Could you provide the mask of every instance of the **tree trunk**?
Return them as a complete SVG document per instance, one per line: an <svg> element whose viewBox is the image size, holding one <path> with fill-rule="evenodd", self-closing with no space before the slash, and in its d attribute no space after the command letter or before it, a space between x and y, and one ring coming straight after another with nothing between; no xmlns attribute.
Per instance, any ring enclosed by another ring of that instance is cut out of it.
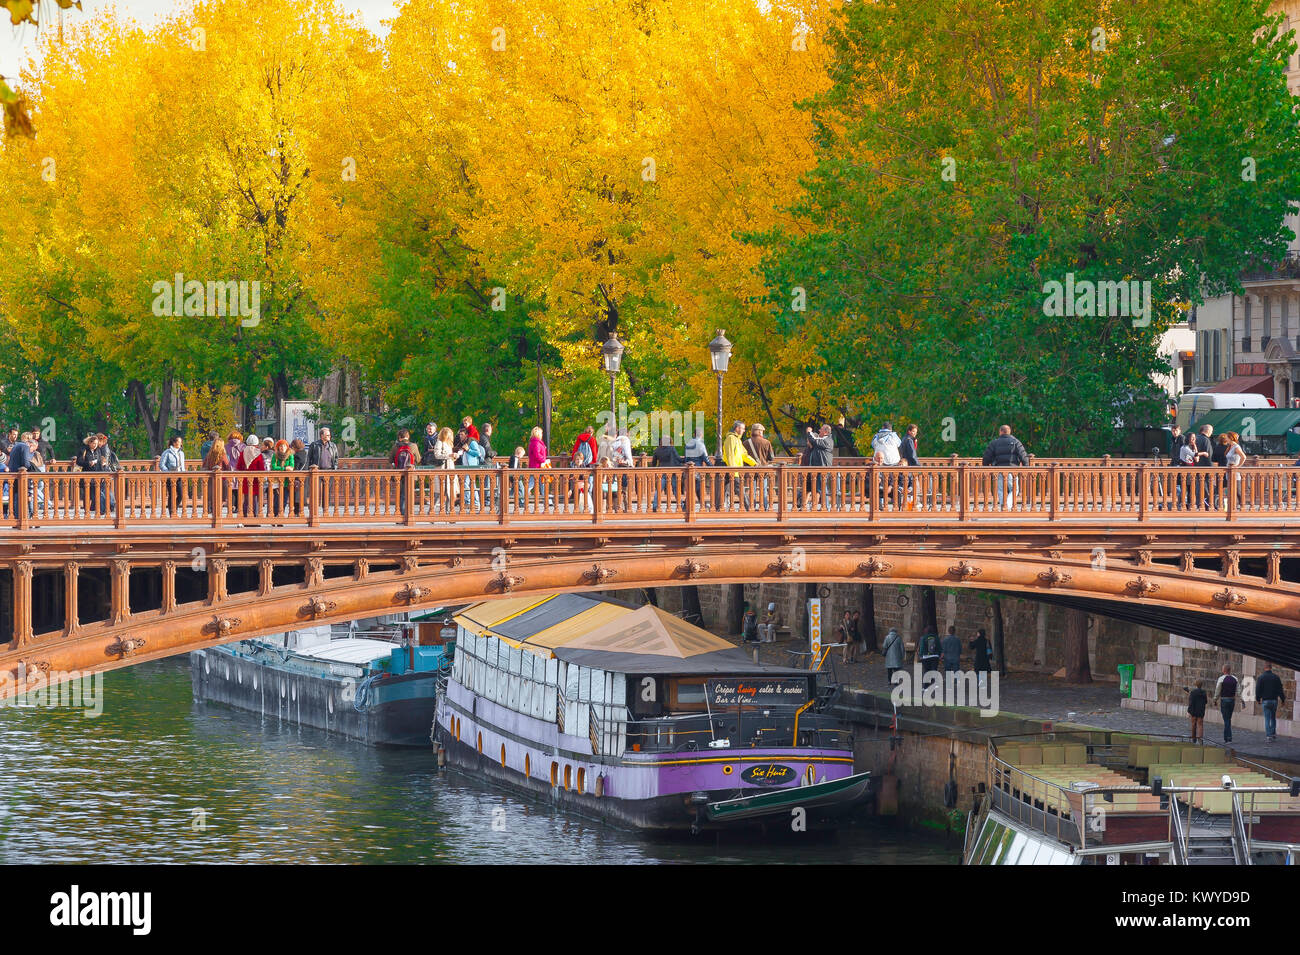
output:
<svg viewBox="0 0 1300 955"><path fill-rule="evenodd" d="M161 385L159 405L156 414L150 400L148 390L142 381L133 379L128 382L127 391L140 416L148 438L151 458L159 456L166 447L167 429L171 409L173 378L169 372L164 377Z"/></svg>
<svg viewBox="0 0 1300 955"><path fill-rule="evenodd" d="M1088 649L1088 616L1085 611L1067 608L1065 624L1065 679L1073 683L1092 683Z"/></svg>
<svg viewBox="0 0 1300 955"><path fill-rule="evenodd" d="M992 615L991 630L992 648L994 657L993 666L1001 675L1006 675L1005 647L1001 598L994 596L992 600Z"/></svg>
<svg viewBox="0 0 1300 955"><path fill-rule="evenodd" d="M682 603L683 619L697 626L704 625L698 589L698 585L685 585L682 589Z"/></svg>
<svg viewBox="0 0 1300 955"><path fill-rule="evenodd" d="M728 633L741 633L743 628L743 618L745 606L744 589L744 584L733 584L728 586L728 611L729 615L728 624Z"/></svg>
<svg viewBox="0 0 1300 955"><path fill-rule="evenodd" d="M866 644L867 649L874 652L878 645L877 633L874 612L874 594L873 585L868 584L863 586L860 598L860 609L862 616L859 629L859 633Z"/></svg>
<svg viewBox="0 0 1300 955"><path fill-rule="evenodd" d="M937 634L937 617L935 588L931 586L920 586L918 596L919 602L918 609L920 616L920 637L932 632Z"/></svg>

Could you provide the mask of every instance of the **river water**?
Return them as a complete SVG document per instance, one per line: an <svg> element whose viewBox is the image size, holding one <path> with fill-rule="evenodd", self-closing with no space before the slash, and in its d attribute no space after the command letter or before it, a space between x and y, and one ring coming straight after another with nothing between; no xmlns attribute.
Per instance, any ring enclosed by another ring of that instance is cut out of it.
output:
<svg viewBox="0 0 1300 955"><path fill-rule="evenodd" d="M431 750L382 750L192 698L187 657L177 657L106 674L101 715L70 707L0 708L0 863L236 863L591 863L712 862L928 864L956 863L960 850L928 835L907 834L869 822L830 837L768 843L735 837L659 840L590 822L517 797L461 773L436 770Z"/></svg>

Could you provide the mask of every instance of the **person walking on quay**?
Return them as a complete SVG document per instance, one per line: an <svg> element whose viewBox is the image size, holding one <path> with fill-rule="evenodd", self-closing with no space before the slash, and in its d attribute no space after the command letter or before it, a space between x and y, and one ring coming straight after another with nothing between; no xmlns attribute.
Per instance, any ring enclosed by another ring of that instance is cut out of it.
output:
<svg viewBox="0 0 1300 955"><path fill-rule="evenodd" d="M853 629L851 612L846 610L838 628L840 640L843 644L841 658L842 663L847 664L856 662L856 642L853 637Z"/></svg>
<svg viewBox="0 0 1300 955"><path fill-rule="evenodd" d="M808 445L808 455L807 466L811 468L829 468L833 466L833 455L834 447L830 424L823 424L815 434L811 428L806 428L806 438ZM814 484L816 500L810 498L809 506L814 509L821 506L825 497L831 493L832 478L819 473L815 478Z"/></svg>
<svg viewBox="0 0 1300 955"><path fill-rule="evenodd" d="M1265 663L1263 672L1256 681L1256 697L1260 702L1264 717L1266 740L1271 742L1276 740L1277 728L1277 712L1285 701L1283 685L1281 680L1272 668L1271 663Z"/></svg>
<svg viewBox="0 0 1300 955"><path fill-rule="evenodd" d="M1029 462L1027 452L1023 445L1012 433L1011 426L1003 424L999 429L999 434L985 449L982 459L983 466L1027 466ZM1018 491L1017 480L1012 472L997 474L997 504L999 508L1009 509L1014 506L1016 492Z"/></svg>
<svg viewBox="0 0 1300 955"><path fill-rule="evenodd" d="M854 610L853 615L853 631L859 646L859 654L864 655L869 652L874 652L876 648L874 644L874 635L868 647L868 629L864 627L861 617L861 611Z"/></svg>
<svg viewBox="0 0 1300 955"><path fill-rule="evenodd" d="M884 655L888 682L892 685L894 674L903 668L904 660L904 647L903 642L896 629L891 626L882 644L882 651Z"/></svg>
<svg viewBox="0 0 1300 955"><path fill-rule="evenodd" d="M680 469L683 461L667 435L661 435L658 446L653 453L651 463L652 468ZM679 500L679 476L675 473L670 475L662 475L657 483L651 509L656 512L659 510L660 494L665 493L666 503L670 506Z"/></svg>
<svg viewBox="0 0 1300 955"><path fill-rule="evenodd" d="M757 615L753 608L747 604L743 614L741 627L744 643L759 643L759 635ZM667 437L663 437L660 441L666 441Z"/></svg>
<svg viewBox="0 0 1300 955"><path fill-rule="evenodd" d="M1236 707L1238 685L1238 681L1232 674L1230 665L1225 664L1222 669L1222 674L1217 681L1215 693L1223 720L1223 735L1225 743L1232 743L1231 719Z"/></svg>
<svg viewBox="0 0 1300 955"><path fill-rule="evenodd" d="M19 440L19 427L13 424L7 431L3 437L0 437L0 453L2 453L7 457L11 456L12 448L15 443Z"/></svg>
<svg viewBox="0 0 1300 955"><path fill-rule="evenodd" d="M721 452L724 464L730 468L739 468L745 466L755 467L759 463L747 453L741 438L746 424L741 421L734 421L732 430L724 438ZM743 487L743 474L739 471L732 471L725 476L724 482L726 506L730 509L734 498L747 510L751 507L750 495Z"/></svg>
<svg viewBox="0 0 1300 955"><path fill-rule="evenodd" d="M922 672L926 673L939 670L941 651L940 640L932 628L922 637L917 649L917 657L922 665Z"/></svg>
<svg viewBox="0 0 1300 955"><path fill-rule="evenodd" d="M941 642L943 672L958 672L960 668L960 660L962 648L961 641L957 636L955 626L949 626L947 633Z"/></svg>
<svg viewBox="0 0 1300 955"><path fill-rule="evenodd" d="M1190 735L1193 742L1204 742L1204 720L1208 699L1207 693L1203 688L1203 680L1196 679L1192 688L1188 690L1188 707L1187 711L1190 719Z"/></svg>
<svg viewBox="0 0 1300 955"><path fill-rule="evenodd" d="M201 443L199 460L202 461L206 460L213 445L219 443L219 435L217 431L213 430L209 430L205 436L205 440Z"/></svg>
<svg viewBox="0 0 1300 955"><path fill-rule="evenodd" d="M186 468L182 436L178 434L172 436L167 447L159 458L159 471L184 474ZM170 513L174 516L178 516L180 511L183 487L183 478L168 478L165 484L166 489L165 494Z"/></svg>
<svg viewBox="0 0 1300 955"><path fill-rule="evenodd" d="M974 638L968 643L973 653L973 661L980 689L986 688L988 680L988 675L991 669L991 648L984 628L979 628Z"/></svg>

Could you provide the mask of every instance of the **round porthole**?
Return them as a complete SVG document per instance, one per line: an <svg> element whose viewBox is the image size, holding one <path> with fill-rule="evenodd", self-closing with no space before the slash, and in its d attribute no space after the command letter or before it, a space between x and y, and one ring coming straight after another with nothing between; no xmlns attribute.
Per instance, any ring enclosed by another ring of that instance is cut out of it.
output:
<svg viewBox="0 0 1300 955"><path fill-rule="evenodd" d="M725 765L722 770L725 775L731 775L733 772L733 767L730 765Z"/></svg>

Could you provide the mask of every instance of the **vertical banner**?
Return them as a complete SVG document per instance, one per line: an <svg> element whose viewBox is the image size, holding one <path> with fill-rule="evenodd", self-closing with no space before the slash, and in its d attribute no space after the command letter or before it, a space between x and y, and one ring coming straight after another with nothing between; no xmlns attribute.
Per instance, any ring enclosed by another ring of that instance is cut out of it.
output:
<svg viewBox="0 0 1300 955"><path fill-rule="evenodd" d="M551 442L552 394L549 383L544 374L540 374L541 398L541 408L542 416L541 425L543 432L543 440L549 450Z"/></svg>
<svg viewBox="0 0 1300 955"><path fill-rule="evenodd" d="M812 655L810 659L810 668L815 668L820 658L822 642L822 607L820 598L809 598L807 601L809 626L808 627L810 648Z"/></svg>

